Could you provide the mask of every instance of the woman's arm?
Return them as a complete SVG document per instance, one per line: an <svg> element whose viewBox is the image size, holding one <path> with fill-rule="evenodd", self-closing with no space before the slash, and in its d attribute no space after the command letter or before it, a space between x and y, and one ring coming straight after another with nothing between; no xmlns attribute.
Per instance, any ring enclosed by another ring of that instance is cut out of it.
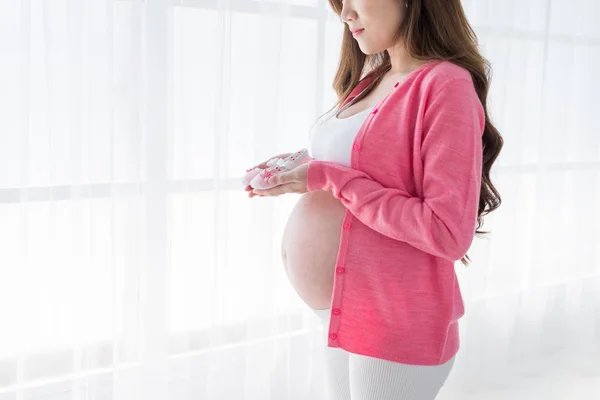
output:
<svg viewBox="0 0 600 400"><path fill-rule="evenodd" d="M361 222L380 233L394 239L405 242L423 251L453 261L459 260L467 253L475 234L481 185L482 163L482 134L485 124L485 115L472 82L465 79L454 79L445 83L435 96L424 115L424 132L421 146L424 169L423 191L425 198L413 197L401 190L384 187L365 173L330 162L311 160L307 172L307 186L309 191L330 190Z"/></svg>

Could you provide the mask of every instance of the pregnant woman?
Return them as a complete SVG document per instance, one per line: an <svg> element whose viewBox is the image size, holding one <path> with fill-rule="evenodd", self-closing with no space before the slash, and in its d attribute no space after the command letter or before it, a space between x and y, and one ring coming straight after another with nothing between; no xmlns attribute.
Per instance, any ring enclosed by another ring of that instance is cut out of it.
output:
<svg viewBox="0 0 600 400"><path fill-rule="evenodd" d="M502 148L504 141L489 119L486 104L489 85L487 61L479 54L476 38L466 18L459 0L328 0L345 25L341 57L333 85L339 100L310 134L310 160L291 171L269 177L275 187L261 191L246 187L249 197L297 193L302 195L290 216L283 235L282 254L288 277L300 297L324 321L328 392L330 400L434 400L450 373L459 345L458 321L464 313L464 305L454 268L455 261L469 262L466 254L486 214L498 208L502 199L490 180L490 170Z"/></svg>

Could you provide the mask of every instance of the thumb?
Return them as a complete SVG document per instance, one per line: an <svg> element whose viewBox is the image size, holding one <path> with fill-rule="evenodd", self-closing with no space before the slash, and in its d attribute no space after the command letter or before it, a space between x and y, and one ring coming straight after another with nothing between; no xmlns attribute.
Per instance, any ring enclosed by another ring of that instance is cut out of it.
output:
<svg viewBox="0 0 600 400"><path fill-rule="evenodd" d="M292 181L292 176L291 172L285 172L280 174L273 176L270 177L267 182L269 184L276 185L280 185L288 183Z"/></svg>

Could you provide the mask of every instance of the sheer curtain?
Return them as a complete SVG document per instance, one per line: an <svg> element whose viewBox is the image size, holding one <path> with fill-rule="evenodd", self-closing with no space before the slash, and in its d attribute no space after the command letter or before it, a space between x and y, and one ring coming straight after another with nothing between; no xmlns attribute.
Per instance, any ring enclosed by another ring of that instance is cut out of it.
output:
<svg viewBox="0 0 600 400"><path fill-rule="evenodd" d="M339 53L342 25L323 0L2 0L0 8L0 400L323 399L321 327L288 283L280 260L280 239L288 214L298 198L292 195L271 199L247 199L238 179L246 168L277 153L307 147L309 127L335 101L331 84ZM491 113L507 144L491 176L503 198L503 206L485 219L490 239L476 239L469 253L474 262L467 268L456 264L468 314L461 321L461 353L440 399L577 398L599 394L600 324L600 148L600 131L596 120L600 102L600 2L593 0L464 0L465 9L495 70L490 96Z"/></svg>

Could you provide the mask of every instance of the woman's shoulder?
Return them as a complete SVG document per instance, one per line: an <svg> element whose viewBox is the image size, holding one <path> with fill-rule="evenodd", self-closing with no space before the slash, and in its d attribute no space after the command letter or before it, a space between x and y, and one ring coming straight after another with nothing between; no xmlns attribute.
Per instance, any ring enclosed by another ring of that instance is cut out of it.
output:
<svg viewBox="0 0 600 400"><path fill-rule="evenodd" d="M459 79L468 81L472 83L472 77L470 71L466 68L452 62L439 60L439 61L433 63L425 72L422 76L422 84L429 87L433 90L440 89L449 82Z"/></svg>

